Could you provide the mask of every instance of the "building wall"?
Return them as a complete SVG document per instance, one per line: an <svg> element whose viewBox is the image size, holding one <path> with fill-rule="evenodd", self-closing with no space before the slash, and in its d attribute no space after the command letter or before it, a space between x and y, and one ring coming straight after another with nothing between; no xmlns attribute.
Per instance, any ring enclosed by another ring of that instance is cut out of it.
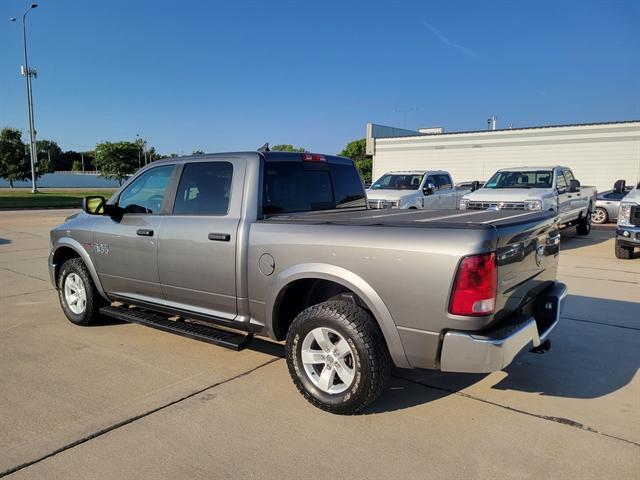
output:
<svg viewBox="0 0 640 480"><path fill-rule="evenodd" d="M595 185L599 191L611 189L616 180L625 179L629 185L640 180L640 122L635 122L506 130L374 139L373 174L374 179L389 171L415 169L442 169L450 171L455 181L486 180L498 169L508 167L561 165L570 167L579 181L585 185Z"/></svg>

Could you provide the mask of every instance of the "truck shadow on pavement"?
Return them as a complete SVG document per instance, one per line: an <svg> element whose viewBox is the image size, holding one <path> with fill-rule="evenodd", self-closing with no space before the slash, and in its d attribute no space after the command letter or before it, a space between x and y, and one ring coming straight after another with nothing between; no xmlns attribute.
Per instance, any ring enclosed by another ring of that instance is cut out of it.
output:
<svg viewBox="0 0 640 480"><path fill-rule="evenodd" d="M505 370L491 374L473 374L445 373L436 371L393 369L391 387L365 413L379 413L409 408L454 394L484 400L502 398L491 390L520 392L545 396L581 399L592 399L612 394L628 385L640 369L640 320L637 313L640 309L640 303L568 295L561 322L551 336L552 349L544 354L522 352Z"/></svg>
<svg viewBox="0 0 640 480"><path fill-rule="evenodd" d="M578 235L575 228L569 228L561 232L561 241L560 250L570 250L597 245L598 244L603 243L615 237L615 224L613 228L608 226L594 226L589 234L585 236L581 235ZM613 246L612 248L612 255L613 253Z"/></svg>
<svg viewBox="0 0 640 480"><path fill-rule="evenodd" d="M10 244L11 242L11 240L3 238L0 238L0 245Z"/></svg>

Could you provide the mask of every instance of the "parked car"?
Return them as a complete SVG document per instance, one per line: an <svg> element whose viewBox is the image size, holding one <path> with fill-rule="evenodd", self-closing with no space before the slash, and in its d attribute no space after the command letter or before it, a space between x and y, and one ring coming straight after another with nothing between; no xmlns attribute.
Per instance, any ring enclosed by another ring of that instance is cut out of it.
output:
<svg viewBox="0 0 640 480"><path fill-rule="evenodd" d="M559 166L554 167L526 167L503 169L498 171L479 189L462 197L459 207L463 210L483 210L488 208L502 210L554 211L562 228L576 226L578 235L587 235L591 229L591 217L596 201L596 188L589 186L581 186L579 181L575 179L570 168Z"/></svg>
<svg viewBox="0 0 640 480"><path fill-rule="evenodd" d="M392 363L401 368L427 368L450 372L488 372L505 368L520 351L533 347L548 348L547 339L559 321L566 286L556 281L560 237L553 212L461 212L369 210L358 171L350 159L309 153L251 152L216 154L161 160L144 167L107 201L101 197L86 197L82 210L51 231L49 271L65 315L74 325L91 325L106 316L237 349L245 347L255 334L286 342L285 356L291 377L298 390L311 404L334 413L357 413L376 399L386 387Z"/></svg>
<svg viewBox="0 0 640 480"><path fill-rule="evenodd" d="M618 259L629 259L633 257L634 249L640 248L640 181L633 190L624 197L620 204L620 209L618 215L615 245L615 254Z"/></svg>
<svg viewBox="0 0 640 480"><path fill-rule="evenodd" d="M617 220L620 202L634 187L626 185L624 180L618 180L615 184L613 189L606 191L597 193L596 207L592 215L592 222L598 224L605 224L605 223Z"/></svg>
<svg viewBox="0 0 640 480"><path fill-rule="evenodd" d="M451 176L448 172L440 170L434 171L408 171L388 172L374 182L367 192L368 204L370 208L433 209L456 209L461 196L472 191L472 187L461 189L455 186L452 181Z"/></svg>

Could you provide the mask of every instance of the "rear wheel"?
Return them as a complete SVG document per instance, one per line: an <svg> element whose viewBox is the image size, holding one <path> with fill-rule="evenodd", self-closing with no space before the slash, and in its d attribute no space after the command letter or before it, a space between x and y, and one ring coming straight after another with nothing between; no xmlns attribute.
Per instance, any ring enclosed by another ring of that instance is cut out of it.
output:
<svg viewBox="0 0 640 480"><path fill-rule="evenodd" d="M597 207L591 217L592 222L596 224L603 224L607 223L609 219L607 211L603 208L601 207Z"/></svg>
<svg viewBox="0 0 640 480"><path fill-rule="evenodd" d="M632 258L634 249L631 247L620 246L618 242L616 242L615 247L615 252L616 258L621 259L630 259Z"/></svg>
<svg viewBox="0 0 640 480"><path fill-rule="evenodd" d="M343 301L328 301L305 309L296 317L287 334L286 353L288 369L294 383L305 399L318 408L337 414L356 414L377 399L387 386L390 374L391 360L382 334L373 318L367 311L355 304Z"/></svg>
<svg viewBox="0 0 640 480"><path fill-rule="evenodd" d="M87 326L97 324L100 317L99 309L107 303L100 295L84 262L79 258L73 258L65 262L61 268L58 277L58 292L61 305L66 317L74 324L83 326Z"/></svg>
<svg viewBox="0 0 640 480"><path fill-rule="evenodd" d="M582 235L589 235L591 228L591 222L592 216L590 210L588 210L585 216L580 219L577 228L577 234Z"/></svg>

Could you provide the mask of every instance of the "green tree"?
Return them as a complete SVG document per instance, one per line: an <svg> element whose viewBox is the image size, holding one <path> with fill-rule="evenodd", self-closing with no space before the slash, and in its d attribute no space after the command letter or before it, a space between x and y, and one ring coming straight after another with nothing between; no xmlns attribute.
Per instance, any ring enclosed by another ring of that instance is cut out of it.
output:
<svg viewBox="0 0 640 480"><path fill-rule="evenodd" d="M59 163L62 157L62 151L55 141L47 140L42 140L36 141L38 156L38 173L51 173L57 169L57 163Z"/></svg>
<svg viewBox="0 0 640 480"><path fill-rule="evenodd" d="M139 146L136 142L122 141L120 142L104 142L96 145L94 162L96 167L101 173L103 177L117 180L119 184L137 169L138 161Z"/></svg>
<svg viewBox="0 0 640 480"><path fill-rule="evenodd" d="M192 153L192 155L204 155L205 152L202 150L193 150Z"/></svg>
<svg viewBox="0 0 640 480"><path fill-rule="evenodd" d="M289 144L279 144L271 147L270 148L271 151L298 152L302 153L306 151L306 149Z"/></svg>
<svg viewBox="0 0 640 480"><path fill-rule="evenodd" d="M370 183L372 180L372 160L371 156L366 155L366 141L363 137L363 139L356 140L349 143L347 145L338 155L352 159L355 163L363 179L366 183Z"/></svg>
<svg viewBox="0 0 640 480"><path fill-rule="evenodd" d="M13 188L13 183L17 181L28 180L31 176L31 169L25 145L22 140L22 135L20 130L11 128L3 128L0 132L0 177L6 179L9 183L10 187Z"/></svg>
<svg viewBox="0 0 640 480"><path fill-rule="evenodd" d="M79 172L82 171L82 165L80 161L76 160L74 160L72 164L72 166L71 171L75 172Z"/></svg>

